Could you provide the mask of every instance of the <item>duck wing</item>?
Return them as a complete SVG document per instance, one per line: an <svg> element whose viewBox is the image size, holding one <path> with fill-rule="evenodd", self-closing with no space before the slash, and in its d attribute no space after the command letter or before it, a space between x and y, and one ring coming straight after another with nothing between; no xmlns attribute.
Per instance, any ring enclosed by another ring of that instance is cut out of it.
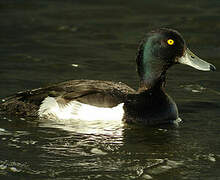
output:
<svg viewBox="0 0 220 180"><path fill-rule="evenodd" d="M136 91L123 83L118 83L109 81L89 80L72 80L41 88L20 92L12 96L6 98L1 101L4 102L0 104L0 108L11 114L14 114L28 116L36 116L40 106L43 100L48 97L54 97L59 104L63 105L67 104L71 101L76 101L87 104L99 107L112 107L116 106L120 103L126 101L127 95L136 92Z"/></svg>

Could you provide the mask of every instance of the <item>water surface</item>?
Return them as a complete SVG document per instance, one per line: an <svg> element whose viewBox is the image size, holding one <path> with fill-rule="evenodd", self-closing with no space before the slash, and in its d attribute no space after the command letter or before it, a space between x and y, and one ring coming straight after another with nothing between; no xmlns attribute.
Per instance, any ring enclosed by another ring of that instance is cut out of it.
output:
<svg viewBox="0 0 220 180"><path fill-rule="evenodd" d="M101 1L78 0L52 1L47 0L25 1L0 1L0 59L0 85L0 97L4 97L21 90L34 88L71 79L95 79L121 81L137 89L138 81L135 69L135 55L138 44L145 32L158 27L170 27L179 30L183 35L191 50L204 59L212 63L218 68L214 73L197 71L189 67L178 65L168 70L167 91L175 100L178 105L182 122L179 128L161 127L140 127L112 121L107 123L100 121L84 124L77 121L72 124L65 125L47 120L43 121L0 115L0 173L1 179L122 179L159 179L163 180L178 179L220 179L220 136L219 132L220 122L220 71L220 45L219 41L220 33L220 2L216 0L207 1L203 0L181 1L171 0L165 1L153 0L125 1L121 0Z"/></svg>

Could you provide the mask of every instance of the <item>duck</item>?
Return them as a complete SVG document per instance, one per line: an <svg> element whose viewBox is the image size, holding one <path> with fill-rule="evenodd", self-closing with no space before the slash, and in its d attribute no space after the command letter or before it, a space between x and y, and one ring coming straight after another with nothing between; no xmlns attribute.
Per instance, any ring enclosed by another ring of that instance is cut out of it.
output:
<svg viewBox="0 0 220 180"><path fill-rule="evenodd" d="M84 121L100 120L107 121L116 120L123 121L127 123L137 123L149 125L172 124L181 120L179 116L177 105L174 101L165 91L166 78L167 70L171 67L177 64L183 64L188 65L196 69L204 71L215 71L215 66L201 59L189 50L182 35L176 30L168 28L158 28L147 33L139 45L136 57L137 71L139 79L139 87L137 91L122 82L118 82L95 80L88 80L84 79L78 80L71 80L64 82L58 83L44 87L20 92L1 100L0 109L6 113L22 117L29 117L46 118L59 121L72 120L76 119Z"/></svg>

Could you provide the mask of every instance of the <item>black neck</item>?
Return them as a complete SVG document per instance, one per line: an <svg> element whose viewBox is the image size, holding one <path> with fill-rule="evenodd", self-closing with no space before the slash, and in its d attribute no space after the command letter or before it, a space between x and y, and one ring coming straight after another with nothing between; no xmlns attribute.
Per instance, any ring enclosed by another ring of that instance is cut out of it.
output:
<svg viewBox="0 0 220 180"><path fill-rule="evenodd" d="M166 84L166 77L165 73L163 74L162 74L159 78L155 80L153 84L148 82L149 81L144 81L144 80L140 78L140 83L139 87L138 92L141 92L155 89L159 89L163 90Z"/></svg>

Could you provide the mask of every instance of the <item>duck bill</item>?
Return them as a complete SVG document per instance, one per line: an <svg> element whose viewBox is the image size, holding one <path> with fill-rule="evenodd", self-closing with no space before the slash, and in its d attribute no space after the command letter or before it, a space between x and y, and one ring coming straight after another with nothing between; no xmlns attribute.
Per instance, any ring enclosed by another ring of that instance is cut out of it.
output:
<svg viewBox="0 0 220 180"><path fill-rule="evenodd" d="M183 56L179 58L178 62L182 64L185 64L195 68L196 69L204 71L214 71L216 70L215 66L201 59L194 54L187 48L185 51L185 52Z"/></svg>

